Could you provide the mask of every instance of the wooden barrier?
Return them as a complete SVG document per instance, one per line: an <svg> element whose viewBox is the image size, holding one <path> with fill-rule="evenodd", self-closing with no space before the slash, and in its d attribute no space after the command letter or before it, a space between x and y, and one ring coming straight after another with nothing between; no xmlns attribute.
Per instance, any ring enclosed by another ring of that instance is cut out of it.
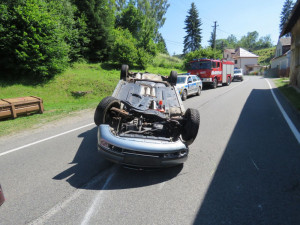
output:
<svg viewBox="0 0 300 225"><path fill-rule="evenodd" d="M7 118L12 117L10 118L15 118L19 115L24 115L34 113L43 113L44 109L43 105L43 101L41 98L33 96L30 96L26 97L15 98L5 99L0 99L0 119Z"/></svg>

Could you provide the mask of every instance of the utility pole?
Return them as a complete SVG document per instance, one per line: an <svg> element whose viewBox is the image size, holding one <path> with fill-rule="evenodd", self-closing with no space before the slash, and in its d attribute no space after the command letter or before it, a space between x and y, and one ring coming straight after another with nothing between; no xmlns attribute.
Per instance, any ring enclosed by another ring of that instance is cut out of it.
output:
<svg viewBox="0 0 300 225"><path fill-rule="evenodd" d="M214 27L213 34L213 43L214 57L215 58L216 43L216 30L218 26L217 23L217 21L214 21L214 24L213 29Z"/></svg>

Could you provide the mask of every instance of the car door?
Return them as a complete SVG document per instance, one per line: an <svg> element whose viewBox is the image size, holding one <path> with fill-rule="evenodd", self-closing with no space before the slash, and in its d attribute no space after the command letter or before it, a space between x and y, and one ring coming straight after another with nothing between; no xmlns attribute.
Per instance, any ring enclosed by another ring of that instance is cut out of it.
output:
<svg viewBox="0 0 300 225"><path fill-rule="evenodd" d="M193 85L193 80L191 76L189 76L187 81L188 83L188 92L187 90L188 94L188 95L192 94L194 90L192 89L194 88Z"/></svg>
<svg viewBox="0 0 300 225"><path fill-rule="evenodd" d="M196 76L194 76L192 77L193 81L193 93L196 93L198 91L199 83Z"/></svg>

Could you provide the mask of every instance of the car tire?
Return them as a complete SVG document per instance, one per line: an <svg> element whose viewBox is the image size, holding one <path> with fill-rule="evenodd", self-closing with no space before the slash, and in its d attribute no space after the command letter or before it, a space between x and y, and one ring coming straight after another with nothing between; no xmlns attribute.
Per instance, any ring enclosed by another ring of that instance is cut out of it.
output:
<svg viewBox="0 0 300 225"><path fill-rule="evenodd" d="M127 75L128 77L129 66L125 64L123 64L121 68L120 79L121 80L122 80L126 81Z"/></svg>
<svg viewBox="0 0 300 225"><path fill-rule="evenodd" d="M202 95L201 94L201 87L199 85L198 90L196 94L198 96Z"/></svg>
<svg viewBox="0 0 300 225"><path fill-rule="evenodd" d="M109 96L102 99L102 100L98 105L95 111L94 116L94 121L97 126L98 126L101 124L112 124L112 122L110 110L113 107L120 108L121 106L120 101L117 99L111 96Z"/></svg>
<svg viewBox="0 0 300 225"><path fill-rule="evenodd" d="M182 97L182 101L185 101L187 98L187 90L183 90Z"/></svg>
<svg viewBox="0 0 300 225"><path fill-rule="evenodd" d="M177 82L177 72L175 71L171 71L170 74L169 79L169 83L173 86L175 86Z"/></svg>
<svg viewBox="0 0 300 225"><path fill-rule="evenodd" d="M200 115L197 109L188 108L185 113L184 117L186 121L183 128L182 133L181 135L183 140L184 140L187 145L191 145L193 143L197 136L200 124Z"/></svg>
<svg viewBox="0 0 300 225"><path fill-rule="evenodd" d="M216 78L214 78L214 80L212 84L212 88L215 89L217 88L218 83Z"/></svg>
<svg viewBox="0 0 300 225"><path fill-rule="evenodd" d="M227 78L226 86L229 86L231 82L231 81L230 77L227 77Z"/></svg>

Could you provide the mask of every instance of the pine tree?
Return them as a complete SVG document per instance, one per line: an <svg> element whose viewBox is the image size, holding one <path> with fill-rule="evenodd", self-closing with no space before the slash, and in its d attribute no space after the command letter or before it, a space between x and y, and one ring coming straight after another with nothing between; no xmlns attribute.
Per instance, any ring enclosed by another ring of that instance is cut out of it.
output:
<svg viewBox="0 0 300 225"><path fill-rule="evenodd" d="M284 3L282 10L280 20L280 24L279 26L280 34L282 30L283 30L284 26L287 21L292 10L294 5L294 2L291 0L286 0ZM290 34L285 35L288 36L290 36Z"/></svg>
<svg viewBox="0 0 300 225"><path fill-rule="evenodd" d="M185 25L186 25L184 29L185 29L187 34L184 38L184 46L183 53L185 54L191 51L194 51L200 48L201 46L201 39L202 41L201 31L202 29L200 28L202 24L201 21L201 19L199 19L198 12L194 3L193 4L192 2L191 7L185 20Z"/></svg>

